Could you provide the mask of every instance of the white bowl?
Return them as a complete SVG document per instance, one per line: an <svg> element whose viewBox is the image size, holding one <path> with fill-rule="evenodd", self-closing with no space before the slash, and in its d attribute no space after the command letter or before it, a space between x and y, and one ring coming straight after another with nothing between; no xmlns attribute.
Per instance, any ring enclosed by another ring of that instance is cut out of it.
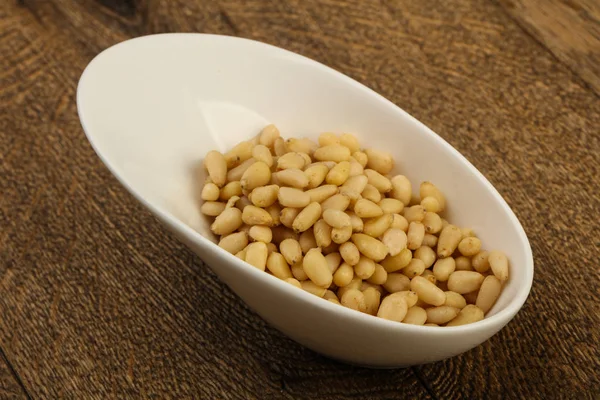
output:
<svg viewBox="0 0 600 400"><path fill-rule="evenodd" d="M511 320L527 299L533 279L533 260L529 243L522 227L511 209L484 176L450 145L421 123L384 98L348 77L312 60L266 44L238 38L200 34L165 34L138 38L121 43L102 52L88 65L79 82L77 100L81 123L95 151L118 180L171 231L205 261L223 281L253 309L272 325L296 341L322 354L352 363L377 367L397 367L436 361L465 352L491 337ZM356 133L364 146L384 149L392 153L397 163L396 171L407 175L415 186L428 179L442 189L448 200L448 219L461 226L472 227L488 249L503 249L511 262L511 276L496 304L483 321L464 326L441 328L408 325L377 318L327 302L246 264L217 246L206 219L199 214L199 191L203 176L201 160L211 148L224 151L256 134L266 123L275 123L286 137L316 136L325 131Z"/></svg>

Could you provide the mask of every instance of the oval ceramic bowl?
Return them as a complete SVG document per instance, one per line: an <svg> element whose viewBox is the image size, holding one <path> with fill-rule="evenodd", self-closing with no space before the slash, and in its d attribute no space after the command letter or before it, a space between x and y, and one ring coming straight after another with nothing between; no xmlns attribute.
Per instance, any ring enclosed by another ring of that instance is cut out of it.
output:
<svg viewBox="0 0 600 400"><path fill-rule="evenodd" d="M532 253L525 233L516 217L492 185L458 152L428 128L386 99L348 77L312 60L266 44L232 37L198 34L166 34L143 37L124 42L105 50L88 65L80 80L77 93L78 112L85 132L95 151L117 179L175 235L206 262L223 281L253 309L272 325L296 341L320 353L346 362L377 367L397 367L436 361L465 352L491 337L511 320L526 300L532 283L533 271ZM390 151L398 164L394 170L407 175L415 187L423 180L430 180L442 189L448 200L448 219L461 226L473 227L488 249L498 248L506 251L511 263L511 276L495 306L484 320L470 325L448 328L414 326L380 319L327 302L252 267L217 246L206 219L199 214L199 192L204 176L201 166L202 157L211 149L226 150L258 133L266 123L275 123L285 137L315 137L324 131L356 133L363 145Z"/></svg>

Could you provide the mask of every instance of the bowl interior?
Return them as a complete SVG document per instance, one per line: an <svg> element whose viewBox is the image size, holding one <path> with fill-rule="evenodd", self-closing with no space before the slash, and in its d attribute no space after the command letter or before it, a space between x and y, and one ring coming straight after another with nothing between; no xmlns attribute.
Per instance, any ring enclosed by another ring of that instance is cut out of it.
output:
<svg viewBox="0 0 600 400"><path fill-rule="evenodd" d="M487 249L503 249L511 260L511 278L490 315L496 313L530 288L533 267L528 241L517 219L489 182L453 148L416 120L367 88L328 68L292 53L256 42L219 36L175 34L141 38L122 43L103 52L89 65L81 79L78 102L82 121L93 145L115 172L142 197L191 227L210 240L215 240L209 229L209 222L199 214L199 193L204 176L200 161L210 149L226 150L258 133L268 123L275 123L285 137L316 137L323 131L355 133L363 146L387 150L394 155L396 162L395 172L407 175L416 189L421 181L430 180L442 189L448 200L447 219L460 226L473 228Z"/></svg>

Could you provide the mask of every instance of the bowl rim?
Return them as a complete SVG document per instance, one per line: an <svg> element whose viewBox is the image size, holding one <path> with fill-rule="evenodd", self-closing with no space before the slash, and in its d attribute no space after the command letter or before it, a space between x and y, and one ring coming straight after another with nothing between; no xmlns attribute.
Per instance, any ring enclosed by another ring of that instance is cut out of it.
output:
<svg viewBox="0 0 600 400"><path fill-rule="evenodd" d="M284 291L289 295L314 307L334 313L345 319L358 319L359 322L372 324L381 329L406 333L425 333L437 336L475 333L480 331L499 330L513 318L527 300L533 283L534 267L532 250L526 234L520 222L510 207L497 190L481 172L464 156L435 132L400 107L365 85L334 69L314 60L294 52L256 40L225 35L198 33L161 33L146 35L129 39L110 46L99 53L88 63L81 75L77 85L76 98L78 115L84 132L94 151L115 178L133 197L154 214L183 235L206 250L214 252L225 261L234 265L244 273ZM466 166L491 192L517 229L519 240L524 249L526 263L520 267L525 269L524 280L520 282L517 292L507 305L493 315L475 323L451 327L436 327L401 323L380 318L326 301L255 268L231 254L163 209L150 203L126 180L117 167L110 162L101 152L88 125L83 100L86 83L90 78L90 71L99 59L116 48L153 40L161 40L165 37L186 40L215 40L243 42L248 45L270 48L302 59L313 66L336 76L348 84L356 87L395 112L403 113L407 121L417 126L425 135L429 135L448 151L461 160Z"/></svg>

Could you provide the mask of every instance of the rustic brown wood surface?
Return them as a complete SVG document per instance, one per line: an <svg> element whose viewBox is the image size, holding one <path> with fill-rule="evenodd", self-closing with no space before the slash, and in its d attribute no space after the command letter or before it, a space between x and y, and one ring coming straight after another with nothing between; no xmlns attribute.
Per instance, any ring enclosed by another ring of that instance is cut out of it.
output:
<svg viewBox="0 0 600 400"><path fill-rule="evenodd" d="M194 398L598 398L600 394L600 250L600 102L596 93L598 48L579 48L579 42L539 26L532 9L556 6L557 1L511 2L530 5L509 8L506 3L487 0L318 1L312 0L126 1L8 0L0 2L0 350L0 398ZM110 45L143 34L173 31L210 32L254 38L295 51L327 64L370 86L431 127L471 160L501 192L520 218L530 239L537 267L531 296L518 316L492 339L466 354L439 363L397 370L369 370L333 362L288 340L250 311L196 256L162 230L155 220L123 190L92 151L79 125L74 95L80 73L93 56ZM600 29L597 15L567 30L575 39L589 34L580 29ZM568 6L594 3L570 0ZM527 32L516 21L526 21Z"/></svg>
<svg viewBox="0 0 600 400"><path fill-rule="evenodd" d="M600 1L596 0L498 0L525 30L542 43L559 59L566 64L581 78L588 83L595 92L600 95L600 31Z"/></svg>

